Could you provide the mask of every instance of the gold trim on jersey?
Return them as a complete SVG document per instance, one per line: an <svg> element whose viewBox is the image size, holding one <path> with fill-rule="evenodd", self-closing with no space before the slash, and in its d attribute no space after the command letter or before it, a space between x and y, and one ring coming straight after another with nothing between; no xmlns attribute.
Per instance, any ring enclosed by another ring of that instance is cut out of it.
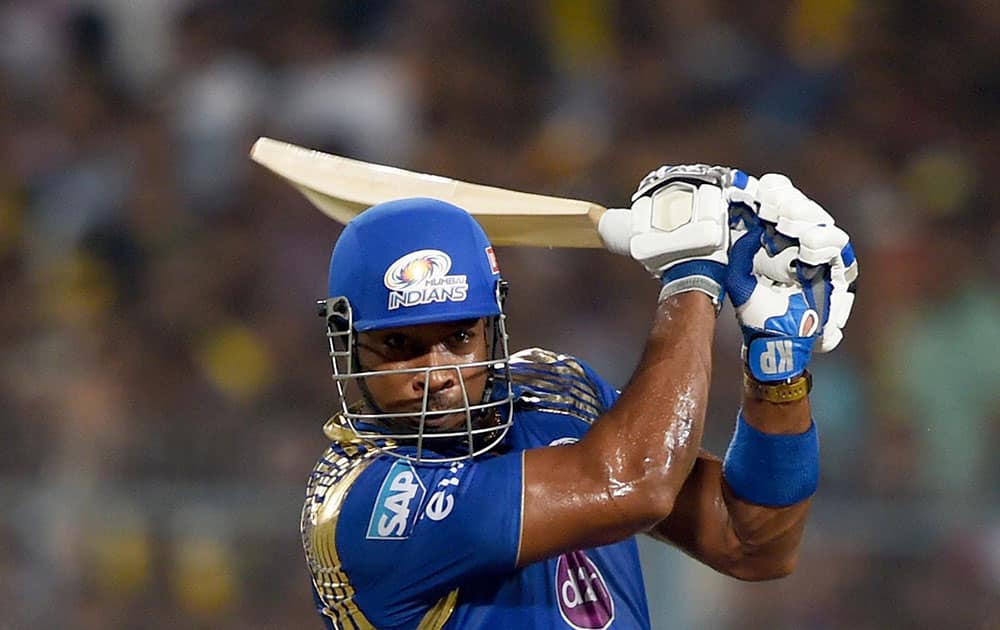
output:
<svg viewBox="0 0 1000 630"><path fill-rule="evenodd" d="M387 439L384 445L359 438L347 429L334 417L325 424L324 431L340 450L329 447L315 466L307 487L300 528L306 561L313 583L322 605L321 613L332 621L334 628L357 628L361 630L375 630L374 626L355 603L356 590L342 568L336 543L336 530L341 508L350 489L361 473L385 451L396 446ZM417 630L440 630L454 613L459 589L455 589L441 599L427 611L417 626Z"/></svg>
<svg viewBox="0 0 1000 630"><path fill-rule="evenodd" d="M364 440L355 434L356 433L347 426L342 416L338 414L327 420L323 427L323 431L325 435L331 442L341 444L363 444Z"/></svg>
<svg viewBox="0 0 1000 630"><path fill-rule="evenodd" d="M342 568L335 542L336 530L340 509L348 491L358 477L382 450L376 447L362 454L357 443L345 441L338 444L344 453L342 454L329 447L315 466L306 490L306 500L302 512L301 532L306 561L316 591L323 606L322 613L333 621L334 627L368 630L375 628L354 603L355 590ZM326 426L335 424L332 419Z"/></svg>
<svg viewBox="0 0 1000 630"><path fill-rule="evenodd" d="M513 383L520 388L518 400L538 406L548 412L572 416L591 424L605 409L600 398L600 394L581 364L575 358L539 348L530 348L518 352L511 356L510 364Z"/></svg>
<svg viewBox="0 0 1000 630"><path fill-rule="evenodd" d="M447 595L438 601L438 603L427 612L421 620L417 627L417 630L440 630L450 618L454 611L457 601L459 589L454 589Z"/></svg>

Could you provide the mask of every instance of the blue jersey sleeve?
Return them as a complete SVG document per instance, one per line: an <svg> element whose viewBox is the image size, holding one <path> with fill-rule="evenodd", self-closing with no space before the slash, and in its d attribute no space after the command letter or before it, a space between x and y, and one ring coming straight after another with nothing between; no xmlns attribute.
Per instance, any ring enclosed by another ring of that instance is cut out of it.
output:
<svg viewBox="0 0 1000 630"><path fill-rule="evenodd" d="M480 460L431 465L413 463L386 455L371 464L355 481L344 501L336 528L336 543L345 577L354 586L356 604L376 627L393 627L409 624L439 599L471 577L511 572L515 567L521 531L522 473L522 453L515 453Z"/></svg>

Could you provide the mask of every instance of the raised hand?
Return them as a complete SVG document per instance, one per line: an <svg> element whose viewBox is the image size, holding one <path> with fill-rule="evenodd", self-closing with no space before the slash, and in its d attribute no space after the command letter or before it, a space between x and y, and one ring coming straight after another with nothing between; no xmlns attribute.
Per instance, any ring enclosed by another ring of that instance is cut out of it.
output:
<svg viewBox="0 0 1000 630"><path fill-rule="evenodd" d="M744 333L745 356L751 376L762 381L775 381L793 378L805 370L813 351L828 352L839 344L854 301L853 287L858 273L857 263L847 233L834 224L834 219L821 207L802 193L783 175L768 174L755 181L749 177L747 186L727 189L727 196L732 202L730 219L736 240L730 252L730 262L725 285Z"/></svg>
<svg viewBox="0 0 1000 630"><path fill-rule="evenodd" d="M694 290L706 293L721 307L729 244L729 205L723 194L723 189L732 177L732 169L703 165L662 166L648 174L640 183L633 197L631 209L609 209L599 223L599 232L609 251L633 257L664 285L660 295L661 300L680 292Z"/></svg>

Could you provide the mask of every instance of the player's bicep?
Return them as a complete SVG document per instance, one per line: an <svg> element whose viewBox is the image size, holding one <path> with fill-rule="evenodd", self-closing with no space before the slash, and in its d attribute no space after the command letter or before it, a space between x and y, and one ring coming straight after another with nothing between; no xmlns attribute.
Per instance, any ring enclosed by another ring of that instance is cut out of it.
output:
<svg viewBox="0 0 1000 630"><path fill-rule="evenodd" d="M609 478L609 471L593 454L593 444L589 449L579 444L533 449L525 452L523 519L522 534L518 565L522 566L569 551L600 546L624 540L652 523L645 522L643 514L634 512L626 513L616 505L614 480ZM589 365L580 361L580 365L592 385L605 412L617 402L620 392L597 374Z"/></svg>
<svg viewBox="0 0 1000 630"><path fill-rule="evenodd" d="M521 454L514 454L475 462L461 462L453 464L423 465L400 460L378 462L360 478L345 499L336 531L337 545L344 575L355 584L360 605L388 599L399 602L415 602L451 590L473 576L514 569L520 533L522 473Z"/></svg>
<svg viewBox="0 0 1000 630"><path fill-rule="evenodd" d="M632 491L627 482L617 483L605 465L593 457L582 443L534 449L524 453L524 501L522 534L518 565L522 566L569 551L606 545L622 541L653 525L661 512L657 509L635 509L636 501L620 498L619 492L626 494ZM629 507L624 508L620 501L629 502Z"/></svg>

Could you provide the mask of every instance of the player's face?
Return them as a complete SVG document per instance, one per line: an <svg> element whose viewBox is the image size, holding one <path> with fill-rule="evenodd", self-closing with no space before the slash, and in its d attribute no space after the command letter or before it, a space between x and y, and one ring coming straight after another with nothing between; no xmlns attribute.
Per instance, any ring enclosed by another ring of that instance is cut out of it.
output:
<svg viewBox="0 0 1000 630"><path fill-rule="evenodd" d="M488 360L485 319L477 319L402 327L360 333L358 337L358 354L362 370L389 370L459 365ZM371 396L382 411L393 413L413 411L418 415L423 405L424 390L427 389L427 407L430 412L452 408L464 408L465 402L457 369L431 370L427 376L422 372L383 375L367 377L365 383ZM489 369L484 366L461 368L469 403L476 404L482 400ZM464 412L442 416L428 415L424 425L433 429L451 429L463 425L466 420ZM414 423L420 419L415 414Z"/></svg>

